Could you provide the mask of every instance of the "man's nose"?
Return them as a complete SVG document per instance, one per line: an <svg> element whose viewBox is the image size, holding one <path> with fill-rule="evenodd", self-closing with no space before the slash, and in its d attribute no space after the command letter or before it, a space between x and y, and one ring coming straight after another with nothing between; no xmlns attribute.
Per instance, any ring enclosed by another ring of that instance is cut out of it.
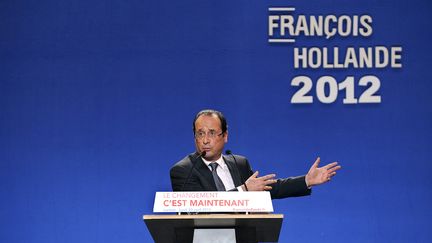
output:
<svg viewBox="0 0 432 243"><path fill-rule="evenodd" d="M210 140L207 135L205 135L202 140L203 144L207 144L211 141Z"/></svg>

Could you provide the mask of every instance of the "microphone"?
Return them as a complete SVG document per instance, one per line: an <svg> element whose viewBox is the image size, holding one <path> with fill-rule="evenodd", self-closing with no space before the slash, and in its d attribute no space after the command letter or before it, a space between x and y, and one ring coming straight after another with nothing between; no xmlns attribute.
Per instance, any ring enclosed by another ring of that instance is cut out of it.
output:
<svg viewBox="0 0 432 243"><path fill-rule="evenodd" d="M237 174L238 174L239 178L241 178L241 183L245 184L246 182L246 181L241 174L238 167L238 163L237 163L236 159L231 150L227 150L224 152L228 155L232 155L231 156L234 160L235 165Z"/></svg>
<svg viewBox="0 0 432 243"><path fill-rule="evenodd" d="M192 172L195 167L197 163L199 158L202 157L204 157L206 155L206 151L202 151L198 156L194 157L191 155L189 155L189 157L193 165L189 172L187 179L185 180L180 190L181 191L183 191L184 187L190 179L190 178L192 174Z"/></svg>

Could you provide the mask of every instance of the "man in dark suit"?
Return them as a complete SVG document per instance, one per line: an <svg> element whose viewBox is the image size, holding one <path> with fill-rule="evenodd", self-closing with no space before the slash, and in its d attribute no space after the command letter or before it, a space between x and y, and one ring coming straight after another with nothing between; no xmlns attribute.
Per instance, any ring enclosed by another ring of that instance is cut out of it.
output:
<svg viewBox="0 0 432 243"><path fill-rule="evenodd" d="M170 170L170 174L173 191L261 191L266 190L270 191L272 198L280 198L309 195L311 192L311 187L328 182L335 175L337 170L341 168L336 161L323 167L319 167L320 157L315 161L306 175L281 179L275 179L275 175L271 174L259 177L258 172L253 172L248 161L245 157L237 155L221 155L225 144L228 140L228 128L226 120L221 112L213 110L203 110L198 113L193 122L193 130L195 138L196 152L189 155L174 165Z"/></svg>

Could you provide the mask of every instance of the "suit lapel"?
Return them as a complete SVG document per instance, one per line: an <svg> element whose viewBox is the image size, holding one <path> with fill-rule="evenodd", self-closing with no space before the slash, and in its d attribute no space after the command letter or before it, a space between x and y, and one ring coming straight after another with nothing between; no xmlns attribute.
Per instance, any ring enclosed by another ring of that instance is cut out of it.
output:
<svg viewBox="0 0 432 243"><path fill-rule="evenodd" d="M203 177L207 183L203 186L205 187L204 189L212 191L217 191L217 190L213 177L209 168L205 165L204 161L200 158L199 158L197 162L196 168L201 177Z"/></svg>
<svg viewBox="0 0 432 243"><path fill-rule="evenodd" d="M233 156L227 156L223 155L223 158L228 167L232 178L235 186L236 187L240 186L242 184L241 179L239 175L238 169L236 166L235 162L232 157Z"/></svg>

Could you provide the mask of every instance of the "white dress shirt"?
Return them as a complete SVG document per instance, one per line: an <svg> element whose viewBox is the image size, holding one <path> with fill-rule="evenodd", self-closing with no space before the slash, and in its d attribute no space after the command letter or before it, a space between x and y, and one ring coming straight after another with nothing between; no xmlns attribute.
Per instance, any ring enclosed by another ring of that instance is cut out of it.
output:
<svg viewBox="0 0 432 243"><path fill-rule="evenodd" d="M215 162L219 165L218 166L216 169L216 171L218 175L222 181L224 185L226 190L228 191L235 188L235 186L231 175L229 169L221 155L221 157L215 161L208 161L203 158L202 158L204 162L211 172L211 170L210 163Z"/></svg>

